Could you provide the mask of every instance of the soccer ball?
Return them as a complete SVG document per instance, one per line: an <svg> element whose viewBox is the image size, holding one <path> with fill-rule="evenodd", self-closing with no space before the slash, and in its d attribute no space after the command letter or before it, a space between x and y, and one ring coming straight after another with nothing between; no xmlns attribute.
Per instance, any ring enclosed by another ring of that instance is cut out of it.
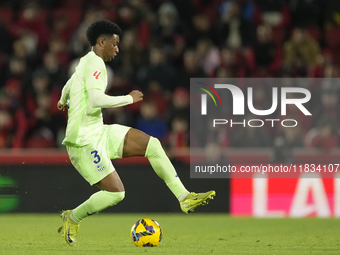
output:
<svg viewBox="0 0 340 255"><path fill-rule="evenodd" d="M138 220L132 227L130 234L132 241L136 247L154 247L158 245L162 239L162 231L160 225L155 221L151 219L145 218Z"/></svg>

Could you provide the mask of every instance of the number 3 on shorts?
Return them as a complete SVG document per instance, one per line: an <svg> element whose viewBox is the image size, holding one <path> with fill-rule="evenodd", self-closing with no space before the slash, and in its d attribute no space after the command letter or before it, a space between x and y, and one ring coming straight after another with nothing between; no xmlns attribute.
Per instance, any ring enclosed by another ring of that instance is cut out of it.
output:
<svg viewBox="0 0 340 255"><path fill-rule="evenodd" d="M97 160L92 161L96 164L100 162L100 159L101 161L99 154L98 156L98 152L99 151L95 150L90 153L93 154L94 154L94 158Z"/></svg>

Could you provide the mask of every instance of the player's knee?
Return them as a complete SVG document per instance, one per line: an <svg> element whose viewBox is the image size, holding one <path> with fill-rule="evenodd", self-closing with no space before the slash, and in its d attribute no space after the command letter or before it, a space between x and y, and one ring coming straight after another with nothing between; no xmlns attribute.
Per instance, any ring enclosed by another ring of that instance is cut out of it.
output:
<svg viewBox="0 0 340 255"><path fill-rule="evenodd" d="M109 192L105 191L108 196L109 200L109 206L113 206L117 204L124 199L125 195L125 191L121 192Z"/></svg>
<svg viewBox="0 0 340 255"><path fill-rule="evenodd" d="M151 157L159 154L163 152L165 152L164 151L160 142L159 139L156 138L151 136L148 143L147 148L145 155L147 157Z"/></svg>

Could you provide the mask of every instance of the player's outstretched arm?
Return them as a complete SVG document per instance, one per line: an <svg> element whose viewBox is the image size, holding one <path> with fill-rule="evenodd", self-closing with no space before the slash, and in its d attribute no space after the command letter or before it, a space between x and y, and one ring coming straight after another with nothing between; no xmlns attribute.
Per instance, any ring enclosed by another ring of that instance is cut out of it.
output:
<svg viewBox="0 0 340 255"><path fill-rule="evenodd" d="M110 108L119 107L134 103L142 100L143 98L143 93L139 91L135 90L130 93L130 94L123 96L109 96L107 95L102 91L98 89L89 89L88 91L89 101L89 105L94 108Z"/></svg>

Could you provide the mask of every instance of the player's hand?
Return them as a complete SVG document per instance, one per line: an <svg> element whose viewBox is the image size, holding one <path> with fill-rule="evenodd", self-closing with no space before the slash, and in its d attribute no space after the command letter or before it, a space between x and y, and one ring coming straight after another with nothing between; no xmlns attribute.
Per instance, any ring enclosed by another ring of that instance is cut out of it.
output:
<svg viewBox="0 0 340 255"><path fill-rule="evenodd" d="M66 111L64 110L67 109L67 105L65 105L61 104L58 100L58 102L57 106L58 110L62 111Z"/></svg>
<svg viewBox="0 0 340 255"><path fill-rule="evenodd" d="M131 95L133 99L133 103L135 103L143 100L143 93L137 90L134 90L130 92L129 95Z"/></svg>

